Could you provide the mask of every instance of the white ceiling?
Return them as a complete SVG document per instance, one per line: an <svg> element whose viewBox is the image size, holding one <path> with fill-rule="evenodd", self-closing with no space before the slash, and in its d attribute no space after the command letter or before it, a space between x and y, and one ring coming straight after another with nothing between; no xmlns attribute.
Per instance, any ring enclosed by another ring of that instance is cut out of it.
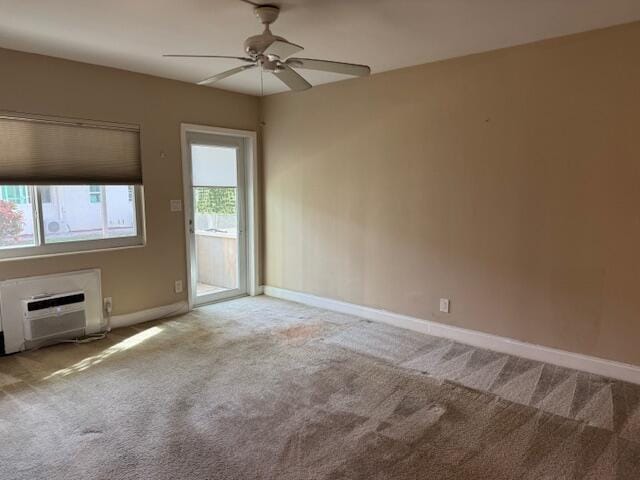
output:
<svg viewBox="0 0 640 480"><path fill-rule="evenodd" d="M367 64L371 66L374 73L633 21L640 20L640 0L276 0L271 2L282 7L281 16L271 30L306 49L299 56ZM243 55L242 44L248 36L260 33L261 26L253 14L251 5L238 0L0 0L0 47L44 54L192 82L239 65L234 61L203 59L162 59L161 53L181 53ZM217 83L218 88L260 95L260 73L256 70L251 70ZM342 76L303 71L304 76L313 84L339 80ZM269 74L264 74L265 95L285 90L278 80Z"/></svg>

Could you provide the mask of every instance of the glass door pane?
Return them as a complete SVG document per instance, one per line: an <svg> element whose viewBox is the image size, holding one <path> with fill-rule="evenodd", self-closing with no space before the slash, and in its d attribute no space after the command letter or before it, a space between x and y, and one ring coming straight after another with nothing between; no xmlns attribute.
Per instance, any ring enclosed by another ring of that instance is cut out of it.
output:
<svg viewBox="0 0 640 480"><path fill-rule="evenodd" d="M191 149L193 220L193 250L192 269L195 269L195 299L196 303L206 303L231 292L242 290L243 286L240 264L241 252L240 203L239 188L239 147L192 143Z"/></svg>

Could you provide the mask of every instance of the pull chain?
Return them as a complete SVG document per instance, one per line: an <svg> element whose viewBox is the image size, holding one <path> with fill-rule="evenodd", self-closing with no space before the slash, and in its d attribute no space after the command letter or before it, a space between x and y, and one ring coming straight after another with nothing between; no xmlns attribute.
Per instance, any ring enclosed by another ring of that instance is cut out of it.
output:
<svg viewBox="0 0 640 480"><path fill-rule="evenodd" d="M264 92L263 77L263 70L261 66L260 69L260 79L261 93L260 97L264 96Z"/></svg>

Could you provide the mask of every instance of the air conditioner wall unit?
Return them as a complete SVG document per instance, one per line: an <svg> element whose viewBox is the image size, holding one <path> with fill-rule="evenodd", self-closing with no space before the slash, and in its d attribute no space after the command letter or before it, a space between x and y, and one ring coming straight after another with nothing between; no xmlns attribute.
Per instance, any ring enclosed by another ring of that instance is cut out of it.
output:
<svg viewBox="0 0 640 480"><path fill-rule="evenodd" d="M54 295L39 295L22 301L23 305L23 325L25 342L37 342L56 338L72 338L84 335L86 326L85 297L84 290Z"/></svg>
<svg viewBox="0 0 640 480"><path fill-rule="evenodd" d="M40 276L5 280L0 282L0 353L8 354L52 343L59 338L69 338L100 333L106 330L107 326L102 307L101 272L98 268Z"/></svg>

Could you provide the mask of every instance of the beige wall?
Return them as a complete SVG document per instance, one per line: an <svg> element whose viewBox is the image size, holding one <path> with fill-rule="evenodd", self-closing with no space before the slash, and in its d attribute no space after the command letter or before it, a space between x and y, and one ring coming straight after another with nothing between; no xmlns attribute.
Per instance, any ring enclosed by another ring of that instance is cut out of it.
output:
<svg viewBox="0 0 640 480"><path fill-rule="evenodd" d="M174 281L180 279L186 282L184 225L182 213L170 213L169 200L182 198L180 123L184 122L241 129L256 130L258 117L258 100L253 97L107 68L0 49L0 109L41 114L140 124L146 209L147 245L143 248L70 255L37 259L0 262L0 280L4 279L97 267L103 270L103 295L113 297L115 314L133 312L186 299L186 293L174 294Z"/></svg>
<svg viewBox="0 0 640 480"><path fill-rule="evenodd" d="M640 26L635 24L327 85L299 94L285 94L266 98L263 104L266 284L302 291L590 355L640 364ZM452 313L444 316L437 311L440 296L452 299Z"/></svg>

